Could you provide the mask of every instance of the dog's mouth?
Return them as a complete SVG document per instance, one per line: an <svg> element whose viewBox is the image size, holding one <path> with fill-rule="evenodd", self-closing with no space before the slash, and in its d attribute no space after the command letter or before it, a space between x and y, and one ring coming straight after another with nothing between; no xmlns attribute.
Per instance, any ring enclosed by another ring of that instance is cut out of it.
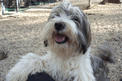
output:
<svg viewBox="0 0 122 81"><path fill-rule="evenodd" d="M63 44L67 42L68 41L68 37L66 35L60 34L56 34L55 39L56 43L61 44Z"/></svg>

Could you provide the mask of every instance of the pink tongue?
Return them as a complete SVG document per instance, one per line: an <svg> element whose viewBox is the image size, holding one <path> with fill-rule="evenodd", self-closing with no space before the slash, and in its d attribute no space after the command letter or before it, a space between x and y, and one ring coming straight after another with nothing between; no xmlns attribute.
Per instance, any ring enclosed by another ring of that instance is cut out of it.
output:
<svg viewBox="0 0 122 81"><path fill-rule="evenodd" d="M62 35L57 35L56 37L56 41L59 42L64 41L62 40L66 38L66 36Z"/></svg>

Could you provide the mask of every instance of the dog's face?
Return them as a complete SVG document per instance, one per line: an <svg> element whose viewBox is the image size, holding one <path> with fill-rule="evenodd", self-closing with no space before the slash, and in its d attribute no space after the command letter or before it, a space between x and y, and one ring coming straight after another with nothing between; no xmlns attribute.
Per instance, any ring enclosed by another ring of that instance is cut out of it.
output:
<svg viewBox="0 0 122 81"><path fill-rule="evenodd" d="M44 35L45 39L44 43L46 47L47 46L50 47L51 51L60 53L60 52L64 53L62 52L72 52L70 53L76 52L85 54L85 51L86 53L88 47L90 46L91 42L91 34L90 25L87 19L87 18L83 12L77 7L72 7L71 3L69 2L64 2L60 4L60 5L53 8L48 20L48 21L43 31L44 31Z"/></svg>

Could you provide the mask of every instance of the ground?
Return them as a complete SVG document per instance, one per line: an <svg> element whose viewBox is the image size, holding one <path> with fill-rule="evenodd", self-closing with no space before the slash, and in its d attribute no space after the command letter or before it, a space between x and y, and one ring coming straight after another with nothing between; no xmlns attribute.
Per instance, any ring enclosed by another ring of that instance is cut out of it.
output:
<svg viewBox="0 0 122 81"><path fill-rule="evenodd" d="M0 50L3 51L8 54L8 58L4 59L5 60L0 60L0 81L5 81L5 77L9 70L15 65L19 58L29 52L32 52L39 55L42 55L46 53L46 49L44 48L43 41L42 30L44 27L48 18L51 9L43 9L42 6L37 6L33 9L30 9L20 13L5 17L6 16L0 17ZM86 10L82 9L85 7L83 5L87 3L83 2L85 3L78 1L80 2L71 1L73 4L74 5L79 7L87 14L89 21L91 25L92 39L92 46L91 44L92 49L92 53L94 53L97 46L101 45L102 43L107 42L111 45L113 46L113 51L114 49L116 62L115 64L109 64L110 73L109 74L110 81L119 81L122 76L122 5L120 4L112 4L100 5L95 3L95 5L92 5L91 9ZM48 8L50 8L55 5L48 5Z"/></svg>

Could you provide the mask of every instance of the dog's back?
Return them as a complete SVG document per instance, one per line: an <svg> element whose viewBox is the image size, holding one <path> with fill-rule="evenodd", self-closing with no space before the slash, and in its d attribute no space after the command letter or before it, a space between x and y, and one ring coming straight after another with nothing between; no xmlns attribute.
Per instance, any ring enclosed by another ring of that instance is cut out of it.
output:
<svg viewBox="0 0 122 81"><path fill-rule="evenodd" d="M109 70L107 66L108 61L110 63L115 63L114 55L112 54L114 54L113 50L110 45L106 44L102 45L104 46L99 47L97 51L97 55L92 55L91 58L91 62L94 73L94 75L96 79L96 81L109 81L109 78L107 77L109 72Z"/></svg>

